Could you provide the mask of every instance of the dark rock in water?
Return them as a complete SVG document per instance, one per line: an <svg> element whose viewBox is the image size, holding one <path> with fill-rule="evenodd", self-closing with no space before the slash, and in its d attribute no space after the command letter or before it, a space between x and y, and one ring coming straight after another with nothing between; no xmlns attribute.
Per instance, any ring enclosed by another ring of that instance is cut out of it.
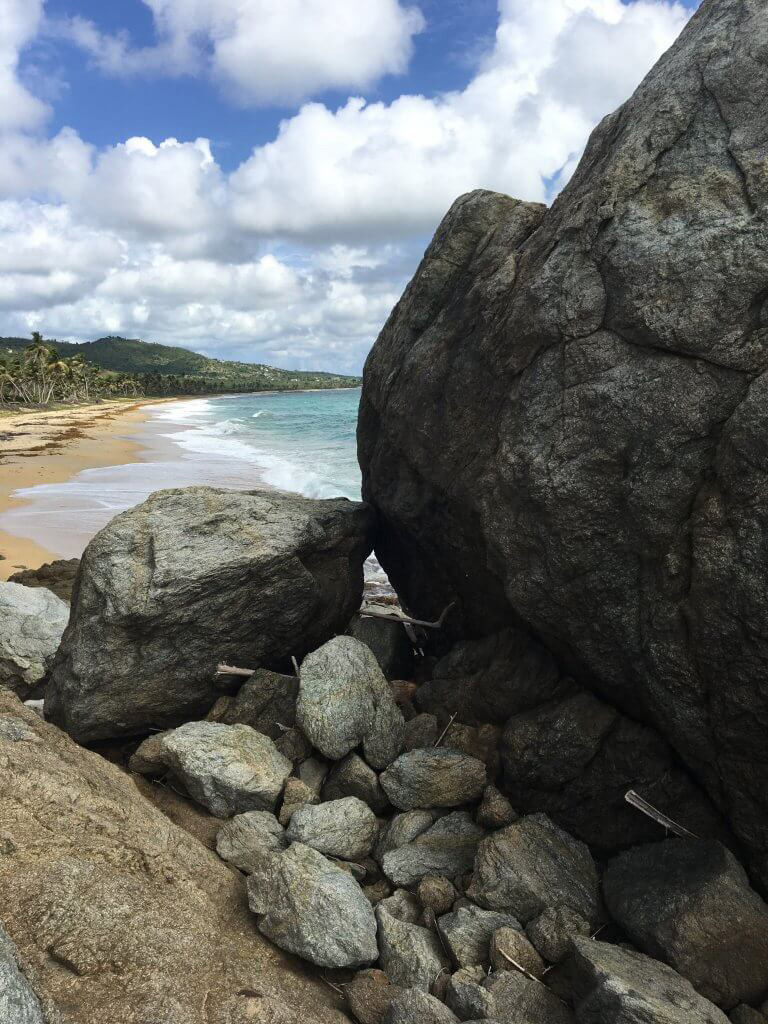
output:
<svg viewBox="0 0 768 1024"><path fill-rule="evenodd" d="M411 643L402 624L368 616L354 615L347 633L369 647L374 654L384 675L388 680L403 679L410 679L414 669L414 655Z"/></svg>
<svg viewBox="0 0 768 1024"><path fill-rule="evenodd" d="M344 628L362 596L362 563L369 549L372 520L368 507L344 500L314 501L273 491L236 492L203 487L158 492L135 508L118 516L90 542L83 556L70 624L65 633L46 696L46 715L81 742L161 728L204 715L215 699L214 673L218 662L256 668L304 655Z"/></svg>
<svg viewBox="0 0 768 1024"><path fill-rule="evenodd" d="M641 950L670 964L707 998L728 1010L741 1002L756 1003L768 996L768 907L750 887L745 872L728 850L714 840L675 839L630 850L610 861L603 880L603 892L609 913Z"/></svg>
<svg viewBox="0 0 768 1024"><path fill-rule="evenodd" d="M417 689L416 704L424 712L456 714L460 722L470 723L491 721L502 724L512 715L565 694L573 684L562 678L552 655L540 644L520 629L510 628L477 641L459 643L434 665L433 678Z"/></svg>
<svg viewBox="0 0 768 1024"><path fill-rule="evenodd" d="M505 729L502 747L505 789L520 811L544 811L560 826L599 851L608 852L665 837L663 828L625 802L625 793L632 789L694 834L715 835L725 832L724 823L707 797L674 762L671 749L656 731L631 721L589 693L583 692L510 718Z"/></svg>
<svg viewBox="0 0 768 1024"><path fill-rule="evenodd" d="M575 951L570 965L574 991L574 1005L578 1024L696 1024L727 1024L728 1019L720 1009L696 992L691 984L669 967L640 953L630 952L608 943L581 938L575 940Z"/></svg>
<svg viewBox="0 0 768 1024"><path fill-rule="evenodd" d="M69 606L46 589L35 589L12 582L0 582L0 685L11 690L24 699L31 699L47 678L69 618Z"/></svg>
<svg viewBox="0 0 768 1024"><path fill-rule="evenodd" d="M599 917L599 899L597 870L587 847L560 829L542 813L526 817L481 841L475 861L475 870L467 895L469 899L488 909L508 911L525 924L548 907L567 906L576 911L594 926Z"/></svg>
<svg viewBox="0 0 768 1024"><path fill-rule="evenodd" d="M457 1024L458 1019L451 1010L436 998L417 988L408 988L398 993L391 1001L387 1012L384 1017L384 1024Z"/></svg>
<svg viewBox="0 0 768 1024"><path fill-rule="evenodd" d="M70 602L80 562L77 558L66 560L57 560L42 565L36 569L26 569L15 573L8 577L9 581L32 588L44 588L50 590L63 601Z"/></svg>
<svg viewBox="0 0 768 1024"><path fill-rule="evenodd" d="M7 1024L45 1024L45 1016L38 999L21 970L18 963L17 951L1 924L0 926L0 1020Z"/></svg>
<svg viewBox="0 0 768 1024"><path fill-rule="evenodd" d="M339 635L308 655L301 667L299 699L297 705L297 723L310 741L324 756L338 761L360 744L365 758L373 768L384 768L396 758L402 747L404 724L402 713L396 705L391 689L373 654L363 643L349 637Z"/></svg>
<svg viewBox="0 0 768 1024"><path fill-rule="evenodd" d="M457 751L439 747L411 750L403 754L381 774L380 781L382 788L393 805L404 810L419 808L446 808L455 807L478 798L486 785L486 768L482 761Z"/></svg>
<svg viewBox="0 0 768 1024"><path fill-rule="evenodd" d="M366 363L358 435L364 496L378 511L377 555L412 614L429 619L457 599L448 624L455 634L479 636L521 620L581 679L635 718L656 726L693 770L751 852L753 869L768 887L768 761L765 757L768 533L768 375L768 180L764 172L768 103L768 24L763 5L752 0L704 0L673 48L657 63L629 101L596 128L574 175L549 211L484 191L460 197L439 228L421 266L384 328Z"/></svg>
<svg viewBox="0 0 768 1024"><path fill-rule="evenodd" d="M280 739L286 731L294 726L299 688L299 681L295 675L286 675L259 668L243 685L237 693L216 716L215 720L229 725L245 724L274 740Z"/></svg>

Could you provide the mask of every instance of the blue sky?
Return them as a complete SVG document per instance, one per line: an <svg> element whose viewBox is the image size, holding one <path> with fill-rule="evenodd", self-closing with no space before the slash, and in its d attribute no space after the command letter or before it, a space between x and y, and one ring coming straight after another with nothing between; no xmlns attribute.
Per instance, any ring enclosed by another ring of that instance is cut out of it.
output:
<svg viewBox="0 0 768 1024"><path fill-rule="evenodd" d="M668 0L422 0L215 0L0 0L0 218L0 333L43 333L78 341L113 332L183 345L211 354L291 366L357 371L443 213L458 194L476 187L494 188L527 199L546 201L567 181L594 123L625 99L679 32L694 6Z"/></svg>

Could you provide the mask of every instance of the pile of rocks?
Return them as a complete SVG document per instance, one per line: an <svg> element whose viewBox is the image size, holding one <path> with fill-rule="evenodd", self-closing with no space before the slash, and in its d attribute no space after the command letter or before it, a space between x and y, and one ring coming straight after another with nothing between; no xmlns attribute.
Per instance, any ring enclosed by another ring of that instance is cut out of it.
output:
<svg viewBox="0 0 768 1024"><path fill-rule="evenodd" d="M172 779L214 815L225 820L215 842L220 857L247 875L248 901L260 931L276 945L335 975L359 1024L474 1021L630 1024L651 1020L675 1024L724 1024L726 1010L737 1008L733 1021L763 1020L755 1008L768 994L768 910L732 854L716 839L670 839L635 847L598 864L588 846L541 812L519 816L499 787L501 729L453 722L441 735L439 716L417 710L404 687L388 681L371 649L353 637L340 635L305 657L298 677L260 670L238 692L219 701L207 718L148 737L129 760L133 772Z"/></svg>

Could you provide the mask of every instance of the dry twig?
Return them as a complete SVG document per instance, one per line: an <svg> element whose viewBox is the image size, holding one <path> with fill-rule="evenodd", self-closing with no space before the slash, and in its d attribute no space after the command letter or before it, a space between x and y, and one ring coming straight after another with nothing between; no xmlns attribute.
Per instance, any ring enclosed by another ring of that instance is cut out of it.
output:
<svg viewBox="0 0 768 1024"><path fill-rule="evenodd" d="M655 821L660 825L678 836L685 838L700 838L674 821L643 798L638 793L633 790L629 790L625 795L625 801Z"/></svg>
<svg viewBox="0 0 768 1024"><path fill-rule="evenodd" d="M369 617L382 619L406 625L412 625L432 629L438 629L442 627L449 612L455 606L456 602L452 602L443 611L439 618L433 622L417 619L407 616L395 609L372 605L360 608L359 615L363 617Z"/></svg>
<svg viewBox="0 0 768 1024"><path fill-rule="evenodd" d="M255 673L255 670L227 665L222 663L217 665L216 675L231 675L249 677Z"/></svg>
<svg viewBox="0 0 768 1024"><path fill-rule="evenodd" d="M438 747L442 742L447 734L456 717L457 717L457 713L453 713L450 718L446 726L434 743L434 747Z"/></svg>

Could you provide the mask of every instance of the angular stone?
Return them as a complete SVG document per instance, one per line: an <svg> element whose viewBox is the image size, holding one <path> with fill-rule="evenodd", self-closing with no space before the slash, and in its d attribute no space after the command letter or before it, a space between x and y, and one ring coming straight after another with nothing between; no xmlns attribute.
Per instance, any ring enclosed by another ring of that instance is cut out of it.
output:
<svg viewBox="0 0 768 1024"><path fill-rule="evenodd" d="M412 645L402 625L398 623L368 616L354 615L347 632L349 635L367 646L373 653L383 673L388 680L403 679L411 679L414 667L414 655Z"/></svg>
<svg viewBox="0 0 768 1024"><path fill-rule="evenodd" d="M321 797L323 785L329 771L329 765L325 762L315 757L309 757L301 762L296 774L308 787L319 800Z"/></svg>
<svg viewBox="0 0 768 1024"><path fill-rule="evenodd" d="M286 851L273 857L247 878L249 907L258 917L258 929L276 945L322 967L353 967L371 963L377 958L376 921L370 904L351 875L341 870L316 851L300 843L293 843Z"/></svg>
<svg viewBox="0 0 768 1024"><path fill-rule="evenodd" d="M391 898L376 905L380 964L392 983L407 988L415 987L428 993L438 975L448 967L448 960L436 935L430 930L408 920L399 919L391 911ZM414 899L415 913L419 913L418 905Z"/></svg>
<svg viewBox="0 0 768 1024"><path fill-rule="evenodd" d="M496 911L484 910L474 906L468 906L443 916L438 920L438 929L445 945L455 964L460 968L481 965L487 966L490 962L490 948L491 940L495 932L503 928L509 928L521 931L521 924L511 915Z"/></svg>
<svg viewBox="0 0 768 1024"><path fill-rule="evenodd" d="M688 1024L727 1024L727 1017L717 1007L695 991L692 985L669 967L640 953L627 951L614 945L578 937L574 942L574 954L571 962L576 1018L579 1024Z"/></svg>
<svg viewBox="0 0 768 1024"><path fill-rule="evenodd" d="M352 1014L359 1024L381 1024L393 998L404 991L397 986L393 986L383 971L376 969L366 969L358 972L352 980L343 986L344 994Z"/></svg>
<svg viewBox="0 0 768 1024"><path fill-rule="evenodd" d="M482 799L476 814L477 824L487 829L497 829L502 828L518 820L518 815L507 798L494 785L487 785L484 791Z"/></svg>
<svg viewBox="0 0 768 1024"><path fill-rule="evenodd" d="M768 995L768 906L750 886L744 870L725 847L713 840L674 839L630 850L610 861L602 884L608 912L643 952L663 960L689 980L702 995L729 1010L740 1002L757 1003Z"/></svg>
<svg viewBox="0 0 768 1024"><path fill-rule="evenodd" d="M388 1010L384 1017L384 1024L457 1024L457 1018L442 1002L418 988L407 988L396 995L392 1000Z"/></svg>
<svg viewBox="0 0 768 1024"><path fill-rule="evenodd" d="M291 728L284 731L275 741L276 748L295 765L301 763L311 756L312 748L309 742L300 730L296 728Z"/></svg>
<svg viewBox="0 0 768 1024"><path fill-rule="evenodd" d="M329 801L316 806L306 805L293 812L286 834L289 840L303 843L324 854L349 860L357 860L367 857L371 852L378 828L376 817L367 805L355 797L347 797Z"/></svg>
<svg viewBox="0 0 768 1024"><path fill-rule="evenodd" d="M460 969L449 977L445 995L445 1002L461 1022L473 1019L485 1019L496 1016L497 1008L493 995L481 983L484 978L484 972L465 969Z"/></svg>
<svg viewBox="0 0 768 1024"><path fill-rule="evenodd" d="M215 671L218 662L259 668L299 658L344 628L362 595L362 564L369 548L372 519L366 506L340 499L317 501L273 491L243 492L205 487L155 492L145 503L114 518L89 544L83 556L71 619L55 662L46 697L46 715L82 742L164 728L204 715L216 699Z"/></svg>
<svg viewBox="0 0 768 1024"><path fill-rule="evenodd" d="M433 747L438 737L439 732L437 719L435 715L424 713L414 716L411 720L406 722L403 747L404 751Z"/></svg>
<svg viewBox="0 0 768 1024"><path fill-rule="evenodd" d="M19 967L17 951L1 924L0 927L0 1020L5 1024L45 1024L45 1017L37 997Z"/></svg>
<svg viewBox="0 0 768 1024"><path fill-rule="evenodd" d="M287 827L290 822L295 811L308 804L319 804L319 798L311 788L299 778L289 777L286 781L283 793L283 798L278 817L281 826Z"/></svg>
<svg viewBox="0 0 768 1024"><path fill-rule="evenodd" d="M384 768L393 761L401 750L404 725L402 714L396 705L390 688L370 650L358 641L348 637L338 636L305 658L301 668L299 697L297 707L297 722L312 744L325 756L333 760L340 760L361 743L366 761L374 768Z"/></svg>
<svg viewBox="0 0 768 1024"><path fill-rule="evenodd" d="M531 975L539 979L543 977L546 967L541 957L529 940L518 928L503 927L494 932L489 946L490 963L493 971L518 970L518 964Z"/></svg>
<svg viewBox="0 0 768 1024"><path fill-rule="evenodd" d="M597 924L599 902L597 870L587 847L561 830L542 813L526 817L481 841L477 852L474 875L466 896L484 908L509 911L525 924L548 907L567 906L579 913L592 925Z"/></svg>
<svg viewBox="0 0 768 1024"><path fill-rule="evenodd" d="M218 833L216 841L216 849L221 858L248 874L260 868L266 859L285 848L287 844L283 828L272 813L261 811L250 811L235 816L222 827Z"/></svg>
<svg viewBox="0 0 768 1024"><path fill-rule="evenodd" d="M384 854L381 859L382 869L393 884L401 886L410 886L418 883L425 875L438 874L453 878L471 870L479 844L484 834L475 824L467 812L454 812L441 818L433 825L410 842Z"/></svg>
<svg viewBox="0 0 768 1024"><path fill-rule="evenodd" d="M8 577L8 581L31 588L44 588L52 592L63 601L70 602L75 581L80 562L78 558L71 559L59 559L42 565L35 569L25 569L12 574Z"/></svg>
<svg viewBox="0 0 768 1024"><path fill-rule="evenodd" d="M219 714L216 720L228 724L246 724L277 742L288 728L294 727L299 685L296 675L285 675L265 669L258 669L242 686L236 695Z"/></svg>
<svg viewBox="0 0 768 1024"><path fill-rule="evenodd" d="M137 772L140 765L160 763L182 782L192 797L219 817L225 818L250 810L274 810L284 784L291 771L291 763L279 753L271 740L245 725L230 726L211 722L192 722L151 738L139 747L130 765ZM149 763L149 750L155 760Z"/></svg>
<svg viewBox="0 0 768 1024"><path fill-rule="evenodd" d="M542 982L532 980L516 970L510 971L493 972L485 980L482 985L492 994L496 1007L495 1017L505 1024L527 1024L540 1021L550 1024L575 1024L576 1020L570 1008L552 991Z"/></svg>
<svg viewBox="0 0 768 1024"><path fill-rule="evenodd" d="M382 828L374 854L377 860L381 863L385 854L390 851L397 849L411 842L434 824L435 816L431 811L423 810L415 810L396 814L392 819L388 827Z"/></svg>
<svg viewBox="0 0 768 1024"><path fill-rule="evenodd" d="M389 808L389 802L380 785L376 774L358 754L351 753L330 770L323 786L323 800L331 800L352 796L364 801L376 814L381 814Z"/></svg>
<svg viewBox="0 0 768 1024"><path fill-rule="evenodd" d="M380 782L391 803L403 810L418 808L451 808L475 800L480 796L486 784L486 768L482 761L459 752L441 747L435 747L428 749L419 749L404 753L380 775Z"/></svg>
<svg viewBox="0 0 768 1024"><path fill-rule="evenodd" d="M575 938L581 936L590 936L590 925L581 915L567 906L555 906L546 908L535 918L528 923L525 930L530 941L544 959L553 964L559 963L569 955Z"/></svg>
<svg viewBox="0 0 768 1024"><path fill-rule="evenodd" d="M6 687L26 699L32 697L38 686L47 678L69 618L69 605L44 588L35 589L15 583L0 582L0 686Z"/></svg>
<svg viewBox="0 0 768 1024"><path fill-rule="evenodd" d="M441 743L445 748L455 750L482 761L486 766L488 779L494 779L498 777L500 765L499 745L501 738L501 729L494 725L486 723L474 726L458 722L453 722L448 725Z"/></svg>

